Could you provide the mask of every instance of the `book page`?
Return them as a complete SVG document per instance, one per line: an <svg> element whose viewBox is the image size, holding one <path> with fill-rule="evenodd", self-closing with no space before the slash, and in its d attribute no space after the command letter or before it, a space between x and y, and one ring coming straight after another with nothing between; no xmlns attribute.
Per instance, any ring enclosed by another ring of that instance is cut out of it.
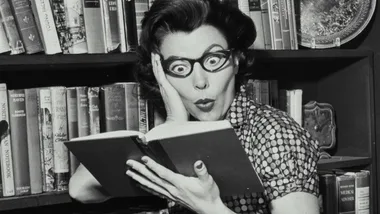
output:
<svg viewBox="0 0 380 214"><path fill-rule="evenodd" d="M102 139L115 138L122 137L135 136L139 136L139 138L141 138L145 135L144 134L138 131L128 130L120 130L116 131L106 132L103 133L95 134L82 137L74 138L69 141L78 141L94 139Z"/></svg>
<svg viewBox="0 0 380 214"><path fill-rule="evenodd" d="M147 133L145 135L146 141L150 142L149 141L174 137L189 135L219 130L232 128L232 126L228 120L221 120L217 121L199 121L177 122L165 123L157 126L152 129Z"/></svg>

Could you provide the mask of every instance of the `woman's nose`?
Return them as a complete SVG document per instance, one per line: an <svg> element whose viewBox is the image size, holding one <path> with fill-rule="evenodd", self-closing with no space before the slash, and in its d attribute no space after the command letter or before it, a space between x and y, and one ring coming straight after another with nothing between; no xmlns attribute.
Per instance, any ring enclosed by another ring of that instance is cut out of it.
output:
<svg viewBox="0 0 380 214"><path fill-rule="evenodd" d="M193 78L194 83L194 87L199 90L203 90L209 87L208 75L206 71L198 64L200 63L196 63L194 66L194 70L195 69L193 73L194 75L194 80Z"/></svg>

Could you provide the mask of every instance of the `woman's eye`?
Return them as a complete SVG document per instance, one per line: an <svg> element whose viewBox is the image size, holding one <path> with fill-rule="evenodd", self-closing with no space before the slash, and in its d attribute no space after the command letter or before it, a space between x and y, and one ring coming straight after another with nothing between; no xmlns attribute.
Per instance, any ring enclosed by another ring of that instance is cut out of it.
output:
<svg viewBox="0 0 380 214"><path fill-rule="evenodd" d="M174 62L170 65L169 70L172 72L176 74L183 74L187 73L190 69L190 65L188 63L180 62Z"/></svg>
<svg viewBox="0 0 380 214"><path fill-rule="evenodd" d="M219 68L219 66L223 65L225 61L225 57L217 55L212 55L208 57L204 60L204 66L209 69L215 69Z"/></svg>

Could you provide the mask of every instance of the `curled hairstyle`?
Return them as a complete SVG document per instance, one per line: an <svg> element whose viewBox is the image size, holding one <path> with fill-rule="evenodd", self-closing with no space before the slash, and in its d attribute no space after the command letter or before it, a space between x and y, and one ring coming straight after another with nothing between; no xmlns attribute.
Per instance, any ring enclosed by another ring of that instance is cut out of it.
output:
<svg viewBox="0 0 380 214"><path fill-rule="evenodd" d="M251 66L253 62L253 57L249 55L248 48L252 45L256 38L256 33L255 26L251 18L242 13L238 8L232 5L229 0L155 0L152 6L145 16L142 21L142 30L140 36L140 44L136 50L138 58L136 66L134 69L134 74L136 81L140 83L142 98L147 99L153 103L158 109L161 114L166 117L166 113L163 109L163 103L158 85L152 70L151 59L151 52L160 53L159 48L163 39L167 34L177 32L184 32L189 33L203 25L209 25L214 27L220 31L224 36L228 44L229 48L234 48L239 59L239 70L236 76L236 88L239 84L244 76L247 67Z"/></svg>

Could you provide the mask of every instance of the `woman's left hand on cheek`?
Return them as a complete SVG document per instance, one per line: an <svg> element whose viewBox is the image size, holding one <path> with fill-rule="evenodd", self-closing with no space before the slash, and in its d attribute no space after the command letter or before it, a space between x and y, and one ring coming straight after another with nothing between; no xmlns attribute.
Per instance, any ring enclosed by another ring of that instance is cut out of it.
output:
<svg viewBox="0 0 380 214"><path fill-rule="evenodd" d="M194 170L197 176L198 177L188 177L174 172L164 167L145 155L142 159L144 164L133 160L128 160L127 163L133 170L129 170L125 173L138 182L147 189L156 192L197 212L201 213L212 208L215 205L220 205L221 202L219 189L217 185L214 181L211 175L208 174L206 166L200 161L195 162L194 166Z"/></svg>

